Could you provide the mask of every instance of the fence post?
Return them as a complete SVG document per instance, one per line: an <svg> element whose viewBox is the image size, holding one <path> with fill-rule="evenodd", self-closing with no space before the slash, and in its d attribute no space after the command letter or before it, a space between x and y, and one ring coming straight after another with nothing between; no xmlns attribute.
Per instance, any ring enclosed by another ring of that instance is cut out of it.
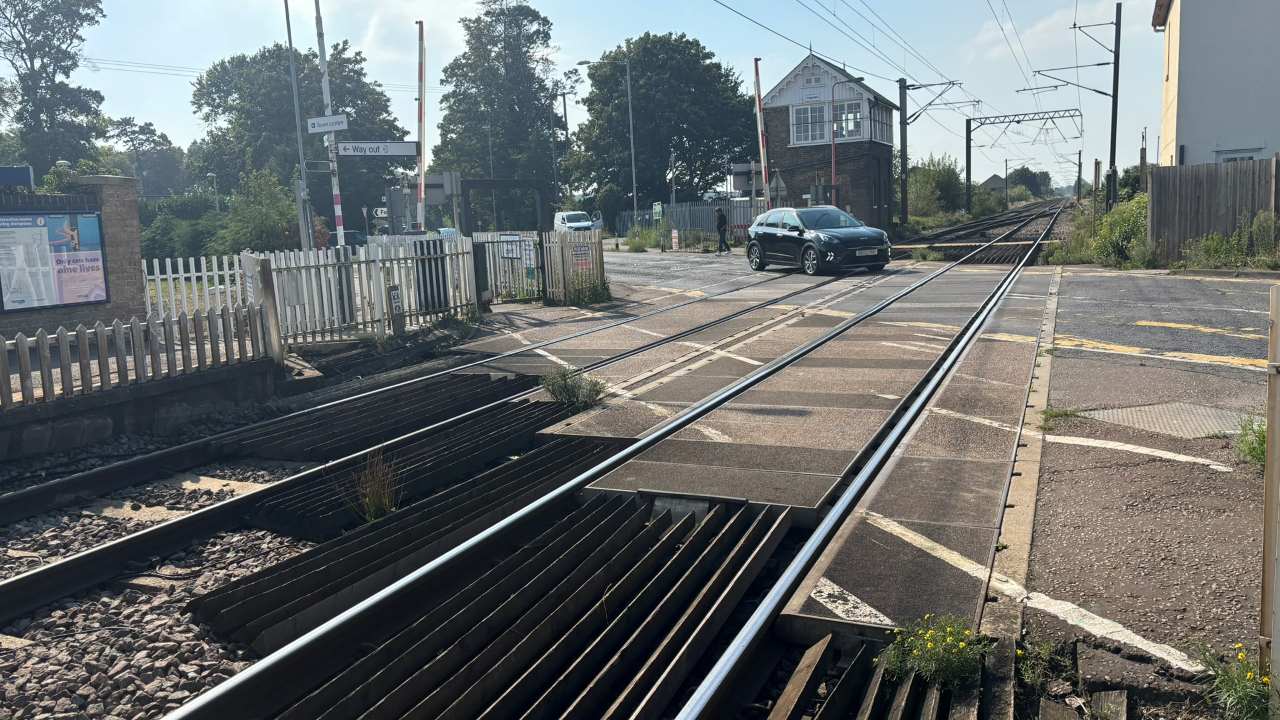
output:
<svg viewBox="0 0 1280 720"><path fill-rule="evenodd" d="M76 340L80 374L81 394L87 394L93 391L93 379L91 361L91 355L87 329L83 324L79 324L76 329Z"/></svg>
<svg viewBox="0 0 1280 720"><path fill-rule="evenodd" d="M60 396L64 398L71 397L74 393L74 381L71 370L69 335L64 326L59 326L56 332L56 337L59 354L59 368L62 392Z"/></svg>
<svg viewBox="0 0 1280 720"><path fill-rule="evenodd" d="M34 392L31 375L31 365L29 343L25 335L20 332L15 336L14 340L19 369L19 382L22 404L27 405L32 404L34 400Z"/></svg>
<svg viewBox="0 0 1280 720"><path fill-rule="evenodd" d="M8 361L7 342L3 335L0 335L0 409L9 409L13 404L11 379Z"/></svg>
<svg viewBox="0 0 1280 720"><path fill-rule="evenodd" d="M283 365L284 361L283 340L280 324L277 297L271 259L264 257L256 259L256 271L258 282L258 288L261 294L258 300L262 306L266 349L268 353L277 364Z"/></svg>
<svg viewBox="0 0 1280 720"><path fill-rule="evenodd" d="M48 334L43 328L36 332L37 350L39 361L39 370L41 378L42 401L49 402L55 399L52 375L52 365Z"/></svg>
<svg viewBox="0 0 1280 720"><path fill-rule="evenodd" d="M107 328L102 321L97 321L94 327L95 339L98 352L98 371L100 388L105 391L111 389L113 384L110 363L111 354L109 344Z"/></svg>
<svg viewBox="0 0 1280 720"><path fill-rule="evenodd" d="M1280 477L1276 476L1280 469L1280 411L1280 326L1280 286L1273 285L1270 290L1268 349L1268 387L1266 409L1266 434L1264 480L1263 578L1259 632L1259 658L1268 656L1273 668L1278 660L1275 646L1272 642L1274 627L1280 608L1275 590L1275 581L1277 570L1277 543L1280 539ZM1277 710L1277 698L1271 694L1272 718Z"/></svg>

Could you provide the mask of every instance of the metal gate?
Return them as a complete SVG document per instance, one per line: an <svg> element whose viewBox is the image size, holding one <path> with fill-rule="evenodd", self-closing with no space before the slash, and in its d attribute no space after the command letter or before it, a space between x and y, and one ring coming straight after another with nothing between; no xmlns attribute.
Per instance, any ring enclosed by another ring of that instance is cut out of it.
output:
<svg viewBox="0 0 1280 720"><path fill-rule="evenodd" d="M537 231L477 232L472 238L477 256L483 255L488 289L494 300L511 301L524 301L544 299L546 291L545 275L541 250L542 242Z"/></svg>

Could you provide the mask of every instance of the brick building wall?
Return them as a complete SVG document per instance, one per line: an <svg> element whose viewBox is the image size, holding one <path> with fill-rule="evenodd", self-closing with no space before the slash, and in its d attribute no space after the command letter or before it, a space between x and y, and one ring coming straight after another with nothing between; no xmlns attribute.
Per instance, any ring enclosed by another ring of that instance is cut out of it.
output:
<svg viewBox="0 0 1280 720"><path fill-rule="evenodd" d="M892 211L891 165L893 158L892 147L884 143L869 141L836 142L836 181L838 205L870 225L884 228L890 224ZM790 109L786 107L765 108L764 117L768 143L769 172L772 177L779 174L787 189L786 197L774 201L785 205L802 206L806 204L803 195L809 193L815 184L829 184L831 175L831 143L790 147Z"/></svg>
<svg viewBox="0 0 1280 720"><path fill-rule="evenodd" d="M141 265L140 235L141 231L138 210L137 181L132 178L109 176L89 176L78 179L79 191L97 198L101 215L108 298L108 303L0 312L0 334L12 338L18 331L30 335L42 328L52 333L60 325L70 330L82 323L88 327L100 320L108 324L117 318L126 321L135 316L142 318L145 312L144 281ZM57 212L40 208L32 208L32 212Z"/></svg>

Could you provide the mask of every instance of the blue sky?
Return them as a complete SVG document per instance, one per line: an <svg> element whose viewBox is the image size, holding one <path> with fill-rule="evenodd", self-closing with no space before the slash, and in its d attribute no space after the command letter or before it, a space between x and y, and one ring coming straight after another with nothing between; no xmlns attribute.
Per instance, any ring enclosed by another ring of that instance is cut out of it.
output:
<svg viewBox="0 0 1280 720"><path fill-rule="evenodd" d="M974 181L1003 170L1004 158L1050 171L1060 184L1074 177L1074 171L1058 163L1057 153L1071 155L1083 147L1087 178L1094 156L1106 162L1110 115L1109 98L1068 87L1036 96L1019 93L1028 65L1037 68L1074 65L1077 47L1067 26L1111 20L1114 0L723 0L741 12L866 74L872 87L896 100L896 84L871 75L895 79L903 73L890 60L921 82L936 82L940 77L874 24L870 7L915 50L949 78L964 81L964 91L984 100L980 115L1026 111L1078 107L1084 111L1084 133L1081 139L1068 120L1055 148L1037 141L1035 127L1016 127L1000 139L1002 148L981 148L974 153ZM248 52L285 38L282 4L279 0L224 0L210 3L157 0L104 0L104 22L87 32L83 55L117 64L88 61L74 79L103 91L105 113L151 121L183 146L205 131L190 107L192 72L233 53ZM618 45L624 38L645 32L683 32L697 38L749 83L753 57L761 57L762 82L766 90L800 60L805 51L750 24L711 0L649 0L643 3L614 0L532 0L532 4L554 22L555 60L563 69ZM475 2L430 0L321 0L328 42L346 38L368 55L370 76L386 84L402 125L415 127L416 19L427 20L428 66L428 143L436 142L441 67L460 51L463 37L456 19L475 12ZM1136 164L1141 130L1147 126L1152 148L1159 130L1162 36L1150 30L1151 0L1125 1L1118 165ZM955 111L937 110L911 125L911 155L941 154L963 156L963 117ZM315 47L313 1L291 0L296 45ZM1080 63L1106 61L1106 52L1084 36L1077 37ZM1081 83L1109 90L1111 70L1107 67L1081 70ZM820 21L801 4L832 10L848 26ZM856 30L885 58L851 41L835 28ZM164 75L119 62L171 66ZM570 104L570 123L581 122L585 112ZM929 90L913 92L913 103L927 101ZM1109 46L1112 29L1093 29Z"/></svg>

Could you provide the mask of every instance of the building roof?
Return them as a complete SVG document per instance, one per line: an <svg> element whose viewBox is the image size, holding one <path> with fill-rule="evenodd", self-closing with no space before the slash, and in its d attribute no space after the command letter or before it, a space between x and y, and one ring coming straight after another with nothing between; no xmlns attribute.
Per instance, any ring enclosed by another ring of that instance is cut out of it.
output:
<svg viewBox="0 0 1280 720"><path fill-rule="evenodd" d="M1002 188L1004 183L1004 178L998 174L994 174L980 184L980 187L989 189L998 188Z"/></svg>
<svg viewBox="0 0 1280 720"><path fill-rule="evenodd" d="M899 109L895 103L865 84L865 78L853 75L843 68L836 65L819 56L812 51L778 81L776 85L763 95L767 97L781 90L784 84L803 66L811 62L818 62L835 74L850 82L855 83L878 102L888 106L895 111Z"/></svg>
<svg viewBox="0 0 1280 720"><path fill-rule="evenodd" d="M1171 11L1174 0L1156 0L1154 7L1152 18L1152 27L1156 30L1162 30L1167 24L1169 15Z"/></svg>

